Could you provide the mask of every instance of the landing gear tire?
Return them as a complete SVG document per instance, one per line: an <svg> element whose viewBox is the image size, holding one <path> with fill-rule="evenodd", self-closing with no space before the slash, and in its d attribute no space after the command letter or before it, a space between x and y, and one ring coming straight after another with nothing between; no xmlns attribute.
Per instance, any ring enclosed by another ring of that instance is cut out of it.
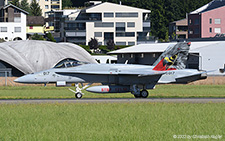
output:
<svg viewBox="0 0 225 141"><path fill-rule="evenodd" d="M82 98L82 94L79 92L75 94L75 96L77 99L81 99Z"/></svg>
<svg viewBox="0 0 225 141"><path fill-rule="evenodd" d="M134 95L135 98L141 98L141 95Z"/></svg>
<svg viewBox="0 0 225 141"><path fill-rule="evenodd" d="M142 90L140 93L142 98L147 98L149 94L147 90Z"/></svg>

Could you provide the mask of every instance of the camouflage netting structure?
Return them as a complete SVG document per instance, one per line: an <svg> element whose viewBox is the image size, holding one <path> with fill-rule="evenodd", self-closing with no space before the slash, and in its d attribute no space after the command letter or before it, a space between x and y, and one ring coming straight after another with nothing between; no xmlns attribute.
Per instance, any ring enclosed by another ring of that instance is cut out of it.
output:
<svg viewBox="0 0 225 141"><path fill-rule="evenodd" d="M22 72L22 73L27 74L36 72L48 69L53 68L56 64L65 59L73 59L79 61L93 63L97 63L91 55L85 50L81 47L77 45L70 43L56 43L47 41L27 40L23 40L19 41L12 41L8 42L0 43L0 60L9 64Z"/></svg>

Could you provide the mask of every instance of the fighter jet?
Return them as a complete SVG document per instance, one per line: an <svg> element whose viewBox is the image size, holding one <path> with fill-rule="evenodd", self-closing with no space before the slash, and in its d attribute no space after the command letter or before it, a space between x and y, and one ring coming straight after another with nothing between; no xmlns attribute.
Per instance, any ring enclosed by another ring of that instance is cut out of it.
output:
<svg viewBox="0 0 225 141"><path fill-rule="evenodd" d="M170 46L166 49L164 53L156 60L155 65L151 66L147 65L129 64L93 64L85 63L77 61L68 61L57 64L54 68L31 74L26 75L16 79L15 82L24 83L43 83L45 84L50 83L54 83L58 86L66 86L75 83L75 90L68 89L75 93L75 97L79 99L84 95L83 90L95 93L118 93L131 92L135 98L146 98L149 94L148 89L154 89L156 84L164 83L187 83L198 80L207 78L205 71L201 71L194 69L185 69L185 62L187 59L190 43L177 43L176 45ZM101 83L102 85L98 86L94 86L87 88L93 83ZM78 83L82 83L82 88L79 87ZM90 83L85 86L83 86L83 83Z"/></svg>

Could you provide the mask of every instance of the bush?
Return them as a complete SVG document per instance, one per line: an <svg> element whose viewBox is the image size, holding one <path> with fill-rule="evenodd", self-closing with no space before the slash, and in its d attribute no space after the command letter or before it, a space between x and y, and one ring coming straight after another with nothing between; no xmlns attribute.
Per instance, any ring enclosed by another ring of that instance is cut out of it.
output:
<svg viewBox="0 0 225 141"><path fill-rule="evenodd" d="M6 41L2 38L0 38L0 43L4 42Z"/></svg>
<svg viewBox="0 0 225 141"><path fill-rule="evenodd" d="M47 40L41 35L39 35L36 33L31 36L31 40Z"/></svg>
<svg viewBox="0 0 225 141"><path fill-rule="evenodd" d="M46 34L47 41L49 41L56 42L56 41L51 33L50 32Z"/></svg>

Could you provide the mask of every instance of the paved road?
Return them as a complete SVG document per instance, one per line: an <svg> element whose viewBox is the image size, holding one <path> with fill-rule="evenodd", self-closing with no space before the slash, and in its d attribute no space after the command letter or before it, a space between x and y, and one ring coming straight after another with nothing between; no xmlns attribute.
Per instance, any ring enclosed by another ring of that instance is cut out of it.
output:
<svg viewBox="0 0 225 141"><path fill-rule="evenodd" d="M105 99L104 98L100 99L28 99L10 100L0 100L0 104L4 104L3 103L7 104L11 104L30 103L124 103L143 102L163 102L170 103L168 102L179 103L225 103L225 98L148 98L144 99L126 98L116 98L118 99L113 98L109 98Z"/></svg>

